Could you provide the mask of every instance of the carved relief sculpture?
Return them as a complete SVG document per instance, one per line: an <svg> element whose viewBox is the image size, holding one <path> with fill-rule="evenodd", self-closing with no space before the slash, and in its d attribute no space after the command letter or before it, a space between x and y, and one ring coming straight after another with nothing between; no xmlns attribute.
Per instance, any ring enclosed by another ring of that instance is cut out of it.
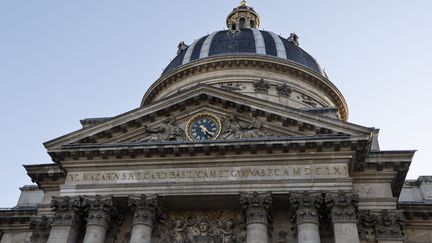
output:
<svg viewBox="0 0 432 243"><path fill-rule="evenodd" d="M156 231L160 238L160 243L231 243L244 242L245 237L244 226L240 212L230 211L215 211L207 212L195 211L193 212L168 212L166 219L159 224Z"/></svg>
<svg viewBox="0 0 432 243"><path fill-rule="evenodd" d="M234 139L253 138L264 137L268 135L260 130L262 126L262 122L258 119L254 119L251 124L246 124L242 122L234 115L231 115L227 117L222 117L221 121L222 123L222 131L220 137L222 139Z"/></svg>
<svg viewBox="0 0 432 243"><path fill-rule="evenodd" d="M175 117L171 117L159 127L155 129L150 129L145 126L145 130L149 135L139 140L139 142L148 142L169 141L180 141L185 140L185 134L184 130L177 126L177 121Z"/></svg>
<svg viewBox="0 0 432 243"><path fill-rule="evenodd" d="M263 93L268 93L269 87L270 89L270 84L263 79L260 79L260 80L254 83L254 87L256 92Z"/></svg>
<svg viewBox="0 0 432 243"><path fill-rule="evenodd" d="M292 92L292 90L285 82L284 84L280 86L276 86L278 87L276 88L279 96L286 97L288 97L289 98Z"/></svg>

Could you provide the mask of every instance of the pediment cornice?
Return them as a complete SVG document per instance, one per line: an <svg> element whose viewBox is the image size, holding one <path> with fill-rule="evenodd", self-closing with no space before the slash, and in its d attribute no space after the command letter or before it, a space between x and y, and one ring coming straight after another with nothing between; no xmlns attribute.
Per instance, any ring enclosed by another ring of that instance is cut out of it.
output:
<svg viewBox="0 0 432 243"><path fill-rule="evenodd" d="M184 111L200 105L214 106L229 113L235 113L263 120L267 123L291 129L297 131L296 135L336 135L338 134L371 136L373 129L360 126L324 116L284 106L263 100L258 100L248 96L204 85L201 85L181 92L173 96L162 99L158 101L93 125L84 128L45 143L45 145L49 152L56 148L66 145L76 143L96 143L100 139L112 142L112 138L120 134L124 134L161 119L165 119L175 112Z"/></svg>

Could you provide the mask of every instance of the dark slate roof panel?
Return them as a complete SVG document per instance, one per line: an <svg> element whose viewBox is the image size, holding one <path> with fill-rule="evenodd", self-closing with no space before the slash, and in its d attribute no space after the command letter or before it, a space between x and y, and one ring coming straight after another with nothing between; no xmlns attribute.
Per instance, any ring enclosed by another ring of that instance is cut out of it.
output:
<svg viewBox="0 0 432 243"><path fill-rule="evenodd" d="M316 72L321 73L321 70L314 58L308 54L302 49L293 43L281 37L280 38L284 44L286 50L287 58L287 59L307 67L311 69Z"/></svg>
<svg viewBox="0 0 432 243"><path fill-rule="evenodd" d="M202 46L204 42L208 36L208 35L202 38L196 43L193 51L191 56L191 60L189 61L192 61L198 59L199 59L200 54Z"/></svg>
<svg viewBox="0 0 432 243"><path fill-rule="evenodd" d="M269 55L273 56L277 56L277 50L276 45L272 36L266 31L261 31L262 34L264 39L266 50L266 54Z"/></svg>
<svg viewBox="0 0 432 243"><path fill-rule="evenodd" d="M247 29L240 32L221 31L215 34L213 38L209 53L209 56L213 56L226 54L243 53L256 53L255 40L253 32Z"/></svg>
<svg viewBox="0 0 432 243"><path fill-rule="evenodd" d="M185 49L181 51L182 52L178 54L165 69L163 72L163 74L164 74L177 67L181 66L183 64L183 60L188 48L191 48L189 47Z"/></svg>

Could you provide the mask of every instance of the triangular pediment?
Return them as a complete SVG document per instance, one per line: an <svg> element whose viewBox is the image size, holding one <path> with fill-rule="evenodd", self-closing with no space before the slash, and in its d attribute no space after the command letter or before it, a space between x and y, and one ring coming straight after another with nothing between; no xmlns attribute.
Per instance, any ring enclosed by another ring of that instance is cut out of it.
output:
<svg viewBox="0 0 432 243"><path fill-rule="evenodd" d="M326 136L360 136L365 137L372 135L373 129L360 126L324 116L292 108L271 102L205 85L201 85L182 92L112 118L100 120L79 130L50 141L44 144L49 151L67 145L92 144L97 145L133 143L158 143L180 141L191 141L187 134L187 127L193 117L199 114L211 114L217 117L221 126L217 140L246 139L269 137L275 138L288 137L308 138Z"/></svg>

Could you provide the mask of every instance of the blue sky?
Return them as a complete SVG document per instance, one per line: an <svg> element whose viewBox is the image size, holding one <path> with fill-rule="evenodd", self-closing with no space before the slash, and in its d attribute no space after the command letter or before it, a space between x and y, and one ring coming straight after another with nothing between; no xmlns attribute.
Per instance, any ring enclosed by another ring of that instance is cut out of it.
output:
<svg viewBox="0 0 432 243"><path fill-rule="evenodd" d="M239 1L226 0L210 1L186 0L182 1L94 0L59 1L55 0L0 0L0 103L1 113L0 126L2 138L0 142L1 161L0 180L0 207L14 206L19 196L19 187L30 182L21 164L38 164L51 162L41 143L80 128L79 120L83 118L113 116L138 107L145 90L160 76L163 69L175 55L177 44L181 41L188 43L210 32L224 28L226 16ZM300 45L317 59L332 81L344 94L350 109L350 122L381 129L380 143L383 150L418 149L409 174L410 179L427 174L432 175L432 162L428 158L428 152L432 150L431 135L432 114L431 110L432 42L432 2L428 0L381 0L345 1L329 0L325 1L249 0L251 4L262 17L262 28L288 37L291 32L296 32L300 37Z"/></svg>

